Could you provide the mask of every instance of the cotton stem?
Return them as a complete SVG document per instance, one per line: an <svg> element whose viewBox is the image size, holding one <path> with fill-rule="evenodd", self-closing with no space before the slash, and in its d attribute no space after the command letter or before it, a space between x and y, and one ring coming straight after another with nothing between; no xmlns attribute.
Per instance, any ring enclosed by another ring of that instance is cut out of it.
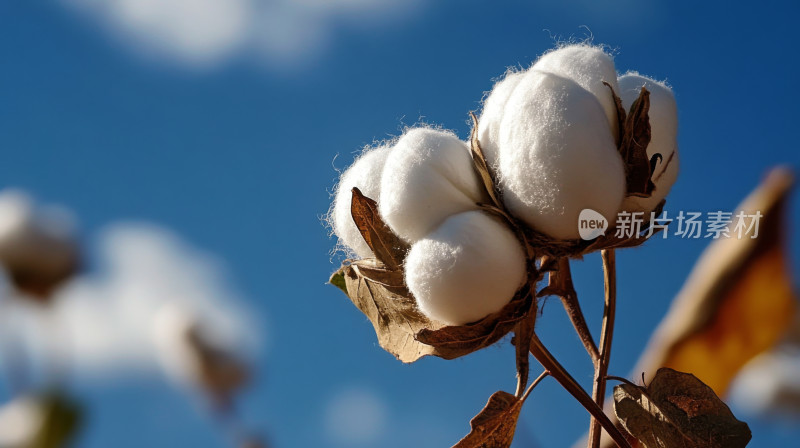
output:
<svg viewBox="0 0 800 448"><path fill-rule="evenodd" d="M609 364L615 319L616 299L616 277L615 254L613 248L601 251L604 273L605 294L604 311L600 344L600 358L595 364L595 370L592 399L602 411L606 392L606 383ZM599 448L601 437L601 423L594 415L591 420L589 435L589 448Z"/></svg>

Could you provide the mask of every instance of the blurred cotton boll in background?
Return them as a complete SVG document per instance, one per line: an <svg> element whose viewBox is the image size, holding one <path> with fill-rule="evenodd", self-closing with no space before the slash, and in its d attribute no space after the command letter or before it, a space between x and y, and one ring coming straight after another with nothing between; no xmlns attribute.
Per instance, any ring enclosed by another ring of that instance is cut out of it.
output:
<svg viewBox="0 0 800 448"><path fill-rule="evenodd" d="M221 266L211 257L187 246L171 233L156 226L139 224L118 224L102 232L98 239L98 271L78 278L59 292L55 304L47 315L13 301L5 301L2 317L6 337L13 330L42 356L69 357L69 366L81 378L114 378L157 373L162 369L160 342L154 339L157 317L167 304L185 310L203 323L203 327L213 338L215 346L246 355L255 351L260 336L257 325L244 308L238 295L224 277ZM58 333L53 341L54 331Z"/></svg>
<svg viewBox="0 0 800 448"><path fill-rule="evenodd" d="M192 386L204 394L216 409L224 411L230 407L234 395L249 379L249 369L233 349L227 348L224 340L217 334L208 331L201 320L192 312L174 303L167 303L157 313L154 324L154 338L161 361L169 375L180 384Z"/></svg>
<svg viewBox="0 0 800 448"><path fill-rule="evenodd" d="M56 206L39 206L24 192L16 190L5 190L0 193L0 264L4 270L12 286L16 288L18 294L48 303L54 290L73 275L79 267L79 253L73 216L66 210Z"/></svg>
<svg viewBox="0 0 800 448"><path fill-rule="evenodd" d="M308 64L332 42L335 29L340 26L356 27L371 23L392 20L418 9L419 0L164 0L61 0L65 5L94 19L126 46L138 50L142 55L197 68L218 65L238 55L249 55L265 61L268 67L284 69Z"/></svg>

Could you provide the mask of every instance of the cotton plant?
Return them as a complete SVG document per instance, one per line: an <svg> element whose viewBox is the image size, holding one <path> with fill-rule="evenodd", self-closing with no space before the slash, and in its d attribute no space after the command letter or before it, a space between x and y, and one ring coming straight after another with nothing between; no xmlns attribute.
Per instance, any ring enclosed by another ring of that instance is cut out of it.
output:
<svg viewBox="0 0 800 448"><path fill-rule="evenodd" d="M631 71L619 77L612 56L598 46L569 44L545 53L527 70L507 72L486 96L479 119L472 113L473 129L468 141L461 141L453 132L429 127L409 128L396 139L366 150L341 176L329 214L330 227L349 256L331 279L373 323L380 345L406 364L430 355L452 360L493 344L513 331L518 379L515 394L498 391L472 423L472 430L456 447L508 447L511 443L519 410L533 387L550 374L592 415L588 446L599 447L601 428L621 447L631 446L626 435L603 412L616 301L615 249L639 245L654 233L647 228L660 213L678 171L677 116L674 95L666 84ZM595 367L593 392L587 393L545 347L535 331L539 297L559 296ZM572 285L569 262L595 250L602 252L606 289L602 336L598 345L592 337ZM641 233L625 236L614 229L618 212L641 212L645 220ZM578 223L587 209L604 219L610 229L586 239ZM658 376L665 387L675 383L694 384L679 373L664 372ZM546 371L529 383L529 355L533 355ZM627 384L627 394L645 396L659 392Z"/></svg>

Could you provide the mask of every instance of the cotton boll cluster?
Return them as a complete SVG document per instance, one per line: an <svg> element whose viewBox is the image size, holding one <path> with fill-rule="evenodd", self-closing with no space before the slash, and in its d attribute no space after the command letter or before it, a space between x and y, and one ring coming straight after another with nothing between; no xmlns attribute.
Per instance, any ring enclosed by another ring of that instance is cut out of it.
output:
<svg viewBox="0 0 800 448"><path fill-rule="evenodd" d="M589 208L613 223L619 210L650 211L666 196L678 173L676 105L671 90L663 84L630 72L618 79L612 57L601 48L583 44L564 46L542 55L528 70L507 72L486 98L475 132L484 157L500 193L500 200L488 194L481 178L484 166L473 162L469 145L450 132L428 128L409 129L390 146L365 153L342 177L332 212L333 227L341 242L363 258L373 256L350 216L353 186L377 202L379 215L392 232L411 245L404 264L405 283L423 313L433 320L457 326L474 322L502 309L525 281L527 260L522 245L509 223L487 215L477 204L498 201L497 205L528 226L556 240L578 240L580 213ZM651 92L649 115L652 139L646 150L652 172L642 163L641 146L631 148L630 132L641 131L642 121L620 124L615 92L628 111L644 86ZM637 185L643 173L650 175L656 190L651 198L626 197L640 192Z"/></svg>
<svg viewBox="0 0 800 448"><path fill-rule="evenodd" d="M351 212L352 190L356 186L367 197L377 200L380 194L381 182L381 176L390 148L385 146L372 149L367 149L342 175L336 190L335 197L329 219L335 233L338 237L341 244L362 258L373 257L372 252L360 233L352 218Z"/></svg>
<svg viewBox="0 0 800 448"><path fill-rule="evenodd" d="M406 260L405 273L406 283L416 299L421 311L429 318L452 325L461 325L478 320L499 310L510 301L525 279L525 256L521 246L513 232L503 223L481 211L469 211L449 217L439 228L413 245Z"/></svg>
<svg viewBox="0 0 800 448"><path fill-rule="evenodd" d="M626 198L622 206L622 210L650 212L666 197L677 178L679 166L679 161L677 145L677 107L673 93L669 87L663 83L640 75L635 72L629 72L619 78L619 95L624 106L627 111L639 95L643 86L650 92L650 104L649 115L651 130L651 140L647 148L648 160L657 157L658 163L654 165L654 170L651 178L655 186L652 196L648 198L632 197Z"/></svg>
<svg viewBox="0 0 800 448"><path fill-rule="evenodd" d="M626 190L624 166L603 109L596 97L573 80L550 73L533 70L527 72L506 104L496 144L499 150L499 176L505 204L509 211L536 229L556 239L578 239L578 216L583 209L593 209L607 218L613 217L619 209Z"/></svg>
<svg viewBox="0 0 800 448"><path fill-rule="evenodd" d="M525 278L526 262L521 244L507 225L479 210L478 203L489 201L488 195L474 167L468 145L450 132L422 127L408 130L391 146L370 152L360 158L344 173L333 207L334 229L342 241L364 258L373 255L367 250L359 250L359 245L366 245L355 227L350 211L351 187L358 186L366 196L376 199L380 216L394 233L411 244L404 267L406 283L423 313L432 319L450 324L462 324L478 320L500 309L511 300Z"/></svg>
<svg viewBox="0 0 800 448"><path fill-rule="evenodd" d="M601 48L582 44L564 46L544 54L527 71L510 73L495 85L485 101L478 128L478 137L488 163L495 171L504 202L509 211L535 229L555 239L569 240L579 238L578 218L582 210L590 208L612 222L619 211L651 211L664 199L677 176L678 164L676 136L677 132L677 117L675 101L671 91L662 83L631 73L617 78L613 59ZM612 89L620 96L626 112L638 97L643 86L650 91L651 107L649 111L652 139L647 148L647 156L654 161L652 179L656 187L651 198L627 197L626 167L617 147L619 120Z"/></svg>
<svg viewBox="0 0 800 448"><path fill-rule="evenodd" d="M608 218L614 218L625 195L625 169L616 147L617 115L611 90L602 83L607 82L616 88L616 74L612 59L599 48L583 45L574 45L560 48L545 54L527 71L510 75L496 86L487 98L479 123L479 140L491 165L495 166L506 207L515 215L537 230L557 239L575 239L579 238L577 222L580 212L588 207Z"/></svg>
<svg viewBox="0 0 800 448"><path fill-rule="evenodd" d="M476 204L488 200L485 191L474 169L468 146L451 133L429 128L417 128L406 132L397 142L386 161L381 186L379 205L380 214L393 231L408 242L415 242L434 230L450 215L477 208Z"/></svg>

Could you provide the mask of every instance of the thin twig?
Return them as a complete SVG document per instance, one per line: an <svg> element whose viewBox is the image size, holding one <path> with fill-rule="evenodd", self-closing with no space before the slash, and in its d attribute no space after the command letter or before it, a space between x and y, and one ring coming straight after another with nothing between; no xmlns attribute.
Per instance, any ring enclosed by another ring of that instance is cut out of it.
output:
<svg viewBox="0 0 800 448"><path fill-rule="evenodd" d="M521 400L526 400L529 395L534 388L545 378L551 374L548 370L545 370L530 384L524 394L521 398Z"/></svg>
<svg viewBox="0 0 800 448"><path fill-rule="evenodd" d="M604 312L600 345L600 357L599 362L595 364L595 372L592 398L599 408L603 408L606 391L606 382L609 364L615 319L616 299L616 280L615 251L611 249L601 251L604 272L605 296ZM589 448L599 448L601 436L601 424L596 418L592 418L589 433Z"/></svg>
<svg viewBox="0 0 800 448"><path fill-rule="evenodd" d="M558 381L565 390L569 393L592 415L607 432L618 446L622 448L632 448L623 435L604 413L601 407L598 406L576 381L545 347L535 333L531 340L531 353L549 373L552 377Z"/></svg>

